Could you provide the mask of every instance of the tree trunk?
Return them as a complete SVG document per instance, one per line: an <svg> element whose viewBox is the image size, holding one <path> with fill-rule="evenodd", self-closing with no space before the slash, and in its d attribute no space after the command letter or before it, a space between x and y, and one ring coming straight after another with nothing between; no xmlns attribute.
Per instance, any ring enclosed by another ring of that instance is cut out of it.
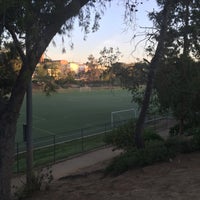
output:
<svg viewBox="0 0 200 200"><path fill-rule="evenodd" d="M17 121L16 117L12 118L12 120L5 119L8 117L2 117L0 121L0 199L3 200L10 200L11 198L11 186L12 170L14 158L15 142L16 123ZM6 116L8 116L7 113ZM11 119L10 116L9 119Z"/></svg>
<svg viewBox="0 0 200 200"><path fill-rule="evenodd" d="M144 96L142 105L138 120L137 121L135 131L135 141L137 148L144 148L144 140L142 136L144 128L145 119L146 115L149 105L151 94L152 93L153 81L155 76L155 72L163 56L164 52L163 53L164 48L164 44L166 37L167 29L168 27L169 13L171 5L171 0L167 0L169 1L166 1L163 11L163 19L160 31L160 35L159 38L158 43L155 54L150 63L150 65L147 83Z"/></svg>
<svg viewBox="0 0 200 200"><path fill-rule="evenodd" d="M28 80L27 83L23 80L27 80L31 79L24 73L23 75L21 72L21 75L17 80L14 87L13 88L12 93L10 99L6 102L0 102L0 200L10 200L11 198L11 187L12 169L14 161L15 141L15 140L17 121L24 96L28 84Z"/></svg>

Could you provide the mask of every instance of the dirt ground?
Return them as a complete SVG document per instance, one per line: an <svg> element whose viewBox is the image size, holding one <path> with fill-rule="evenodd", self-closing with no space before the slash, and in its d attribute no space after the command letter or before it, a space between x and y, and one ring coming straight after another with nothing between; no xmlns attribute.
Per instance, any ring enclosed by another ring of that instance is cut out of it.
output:
<svg viewBox="0 0 200 200"><path fill-rule="evenodd" d="M109 161L99 163L90 167L81 169L71 176L64 177L59 180L54 181L51 185L49 190L35 193L29 200L134 200L200 200L200 153L191 153L193 154L178 155L175 159L168 162L156 164L155 165L129 171L117 177L103 177L101 170L107 165Z"/></svg>

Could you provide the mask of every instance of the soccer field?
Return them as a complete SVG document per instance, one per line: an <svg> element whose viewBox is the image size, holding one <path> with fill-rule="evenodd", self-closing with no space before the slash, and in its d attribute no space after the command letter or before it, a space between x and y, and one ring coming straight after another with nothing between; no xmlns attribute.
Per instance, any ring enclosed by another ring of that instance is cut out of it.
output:
<svg viewBox="0 0 200 200"><path fill-rule="evenodd" d="M70 131L76 129L97 125L105 123L110 122L111 118L111 112L126 109L131 109L136 106L131 102L131 94L125 90L119 89L102 89L87 91L81 91L78 89L70 89L60 92L56 93L50 96L45 96L45 94L37 92L33 94L33 138L43 137L51 135L58 134ZM23 136L22 132L25 121L25 104L24 104L21 111L20 117L18 121L17 132L17 136L16 141L22 141Z"/></svg>

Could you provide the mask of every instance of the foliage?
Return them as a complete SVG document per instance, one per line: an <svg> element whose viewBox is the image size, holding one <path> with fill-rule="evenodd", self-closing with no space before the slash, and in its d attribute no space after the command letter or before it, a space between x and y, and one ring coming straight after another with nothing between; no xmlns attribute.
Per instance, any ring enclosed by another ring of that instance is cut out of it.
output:
<svg viewBox="0 0 200 200"><path fill-rule="evenodd" d="M132 101L138 104L138 108L141 108L145 91L145 86L147 81L147 77L149 69L149 65L145 62L139 62L134 64L128 65L126 65L122 63L115 63L113 66L113 71L115 75L120 81L123 88L126 89L132 93ZM154 89L151 96L148 111L147 115L148 114L157 114L161 112L161 110L160 103L158 98L157 91Z"/></svg>
<svg viewBox="0 0 200 200"><path fill-rule="evenodd" d="M157 92L154 88L152 91L152 93L150 99L149 105L146 115L157 115L161 113L163 113L161 112L165 110L163 109L162 111L158 97ZM143 101L144 94L145 92L145 88L141 86L139 87L137 88L139 89L132 90L132 101L137 103L138 104L138 108L141 108Z"/></svg>
<svg viewBox="0 0 200 200"><path fill-rule="evenodd" d="M120 80L122 84L122 87L130 91L133 91L146 84L148 71L149 71L149 65L145 62L138 62L138 63L127 65L126 65L122 63L117 63L112 67L114 67L114 71L116 75Z"/></svg>
<svg viewBox="0 0 200 200"><path fill-rule="evenodd" d="M198 128L196 132L192 137L177 136L173 137L169 137L166 141L158 140L152 140L146 141L144 149L136 149L130 148L126 151L112 160L112 161L107 167L105 170L105 174L114 175L119 175L124 172L128 170L153 164L158 162L167 161L171 160L174 157L178 154L183 153L189 153L193 152L198 151L200 150L200 132Z"/></svg>
<svg viewBox="0 0 200 200"><path fill-rule="evenodd" d="M10 95L13 86L18 74L21 67L21 62L19 58L15 47L13 43L4 43L4 47L1 51L0 49L0 87L0 98L6 98L7 100L9 93Z"/></svg>
<svg viewBox="0 0 200 200"><path fill-rule="evenodd" d="M197 133L199 129L199 125L188 122L186 123L185 123L183 127L184 131L184 135L187 136L191 135L195 135L196 131ZM179 135L180 124L178 124L180 123L176 124L170 128L169 133L170 136L175 136Z"/></svg>
<svg viewBox="0 0 200 200"><path fill-rule="evenodd" d="M200 76L199 63L196 62L190 59L178 58L172 62L167 63L161 68L158 71L156 83L156 87L158 92L158 96L162 107L171 109L178 120L182 119L184 121L183 128L184 130L185 125L190 124L198 124L199 118L198 114L197 114L200 110L199 104L200 98L199 92L200 88ZM180 129L176 131L179 132Z"/></svg>
<svg viewBox="0 0 200 200"><path fill-rule="evenodd" d="M105 68L105 69L102 76L103 76L104 80L109 80L111 84L112 86L116 78L113 67L116 62L118 62L121 56L121 51L120 53L118 46L115 50L113 47L106 48L108 47L104 47L103 50L100 51L100 58L99 56L98 62L101 66Z"/></svg>
<svg viewBox="0 0 200 200"><path fill-rule="evenodd" d="M200 37L199 38L198 28L200 24L199 17L199 8L200 8L198 0L193 0L195 1L179 1L173 2L173 6L170 11L170 18L168 21L167 34L167 38L165 44L165 58L177 58L182 54L193 55L190 57L194 57L198 59L199 59L200 51L199 41ZM154 11L149 14L150 20L152 20L156 28L160 28L161 24L163 20L163 10L159 11L160 12ZM159 6L163 7L166 3L166 1L159 1ZM154 33L154 37L157 41L159 39L158 34ZM154 44L151 45L154 46Z"/></svg>
<svg viewBox="0 0 200 200"><path fill-rule="evenodd" d="M134 138L135 137L134 134L135 124L136 122L131 120L127 123L117 128L116 128L110 133L106 135L105 140L106 143L113 146L117 149L122 149L126 151L128 151L131 149L137 148L136 147L136 146ZM147 141L147 143L151 141L163 141L163 138L157 134L156 133L153 129L147 128L144 131L143 137L146 144Z"/></svg>
<svg viewBox="0 0 200 200"><path fill-rule="evenodd" d="M198 127L194 127L196 128L190 129L192 133L188 136L180 136L174 135L168 138L165 143L168 148L176 153L188 153L193 152L199 150L200 150L200 129Z"/></svg>
<svg viewBox="0 0 200 200"><path fill-rule="evenodd" d="M105 170L105 174L116 175L114 176L119 175L124 172L131 169L135 168L142 167L158 162L165 161L169 160L172 156L172 155L168 150L164 144L164 142L162 141L154 140L156 141L151 141L147 143L144 149L134 150L128 151L115 158L111 163Z"/></svg>
<svg viewBox="0 0 200 200"><path fill-rule="evenodd" d="M196 128L192 131L194 131L193 139L191 140L193 140L194 148L199 151L200 149L200 127L199 127L197 128Z"/></svg>
<svg viewBox="0 0 200 200"><path fill-rule="evenodd" d="M199 93L200 87L199 89L200 72L199 68L200 44L200 39L199 34L197 30L200 24L199 18L200 9L198 0L192 1L177 1L176 4L171 11L170 14L171 15L167 31L167 39L165 43L165 55L162 61L162 67L159 68L157 72L155 86L158 92L158 96L161 103L162 107L166 108L170 108L179 122L180 126L179 130L180 134L184 134L184 125L188 123L188 122L193 123L199 120L199 116L195 115L200 111L199 103L200 99ZM150 18L154 21L156 26L159 27L162 20L162 12L155 12L150 14ZM160 1L160 5L164 5L164 2Z"/></svg>
<svg viewBox="0 0 200 200"><path fill-rule="evenodd" d="M14 196L16 200L21 200L31 196L34 192L42 190L48 190L51 182L52 182L53 178L52 173L52 171L50 167L46 167L48 168L41 169L35 172L32 177L31 184L32 185L27 185L25 182L22 186L18 188L17 186L13 186L13 188L15 191Z"/></svg>
<svg viewBox="0 0 200 200"><path fill-rule="evenodd" d="M179 131L179 124L176 124L172 127L170 127L169 134L170 136L174 136L178 135Z"/></svg>
<svg viewBox="0 0 200 200"><path fill-rule="evenodd" d="M168 148L171 153L175 155L179 153L190 153L195 151L196 149L193 142L193 139L188 137L174 136L176 137L171 137L166 140L165 144L167 148Z"/></svg>
<svg viewBox="0 0 200 200"><path fill-rule="evenodd" d="M107 68L111 68L113 64L117 62L121 56L121 51L120 53L118 46L115 50L113 47L106 48L108 47L104 47L103 50L100 51L100 55L101 55L98 61L99 64Z"/></svg>
<svg viewBox="0 0 200 200"><path fill-rule="evenodd" d="M135 147L135 143L133 139L134 137L133 131L135 126L135 121L132 121L132 120L127 123L119 127L115 128L114 129L111 133L107 134L105 138L105 142L109 145L111 145L117 148L118 149L122 149L127 150Z"/></svg>
<svg viewBox="0 0 200 200"><path fill-rule="evenodd" d="M126 148L124 152L113 160L108 166L105 170L105 174L115 175L119 175L124 172L128 170L149 165L159 162L164 161L169 161L178 154L182 154L194 152L200 150L200 127L195 127L197 128L193 128L193 134L190 136L176 136L170 137L166 140L164 140L158 135L151 131L151 130L144 133L145 143L145 148L141 149L134 148L130 145Z"/></svg>
<svg viewBox="0 0 200 200"><path fill-rule="evenodd" d="M143 135L144 134L143 136L145 141L146 142L155 141L156 140L160 141L164 141L164 140L160 135L156 133L156 131L151 128L147 128L149 127L145 128Z"/></svg>
<svg viewBox="0 0 200 200"><path fill-rule="evenodd" d="M87 60L86 64L88 68L86 72L81 72L83 73L82 76L84 78L88 80L89 81L99 81L101 78L103 72L103 68L100 68L99 65L98 61L92 54L88 56L88 62Z"/></svg>

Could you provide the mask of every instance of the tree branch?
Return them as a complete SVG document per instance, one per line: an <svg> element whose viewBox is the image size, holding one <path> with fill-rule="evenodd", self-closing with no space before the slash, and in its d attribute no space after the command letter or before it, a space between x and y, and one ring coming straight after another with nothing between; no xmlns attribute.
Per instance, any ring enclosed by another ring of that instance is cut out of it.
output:
<svg viewBox="0 0 200 200"><path fill-rule="evenodd" d="M50 24L44 28L41 34L35 41L36 41L34 47L33 45L33 49L40 49L40 51L35 52L36 54L35 53L36 56L43 53L46 49L50 42L56 34L57 33L59 32L61 28L65 23L68 20L78 15L81 8L87 4L90 0L72 0L70 3L65 6L60 6L58 10L58 7L57 10L53 17L51 16L53 20L50 21L55 22ZM42 20L42 18L41 16L37 16L41 18L40 20Z"/></svg>
<svg viewBox="0 0 200 200"><path fill-rule="evenodd" d="M5 24L5 28L8 30L12 37L18 52L23 62L25 61L25 55L23 51L20 43L19 40L18 40L14 30L9 25Z"/></svg>

